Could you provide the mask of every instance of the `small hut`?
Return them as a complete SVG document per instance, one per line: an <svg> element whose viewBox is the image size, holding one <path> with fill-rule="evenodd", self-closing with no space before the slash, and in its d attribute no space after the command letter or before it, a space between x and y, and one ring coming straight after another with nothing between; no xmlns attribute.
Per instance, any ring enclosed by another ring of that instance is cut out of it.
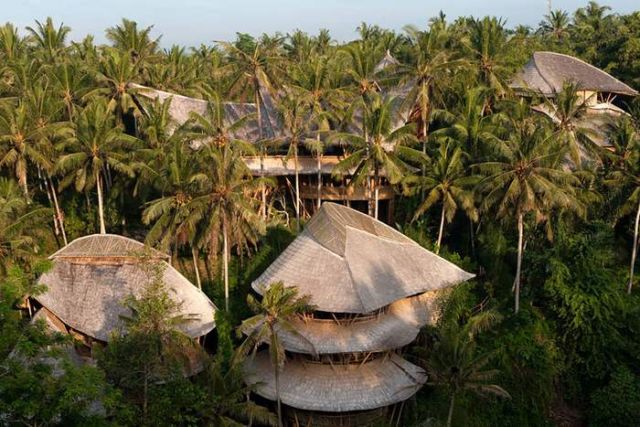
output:
<svg viewBox="0 0 640 427"><path fill-rule="evenodd" d="M272 283L281 281L287 286L297 287L301 295L308 295L317 311L291 321L299 335L283 330L277 332L287 352L287 361L280 377L281 400L286 407L287 419L291 425L317 426L332 425L371 425L386 419L399 419L403 402L414 394L426 381L426 375L421 369L402 358L402 349L415 339L421 327L434 323L437 317L437 298L443 291L474 276L451 263L428 251L401 233L373 218L343 205L325 203L308 223L304 230L268 269L252 283L253 290L262 295ZM257 385L256 393L265 398L275 400L275 378L267 350L246 362L246 380Z"/></svg>
<svg viewBox="0 0 640 427"><path fill-rule="evenodd" d="M162 278L172 298L179 303L182 313L193 319L180 326L183 332L191 338L197 338L205 335L213 329L215 306L203 292L194 286L176 270L168 264L169 256L132 239L121 236L108 234L95 234L76 239L49 257L53 263L52 268L40 277L39 283L46 286L46 292L33 298L44 308L49 322L57 325L84 343L90 352L93 342L107 343L112 333L122 327L122 317L130 314L122 302L127 297L141 295L145 283L149 282L149 273L143 264L149 262L162 264Z"/></svg>

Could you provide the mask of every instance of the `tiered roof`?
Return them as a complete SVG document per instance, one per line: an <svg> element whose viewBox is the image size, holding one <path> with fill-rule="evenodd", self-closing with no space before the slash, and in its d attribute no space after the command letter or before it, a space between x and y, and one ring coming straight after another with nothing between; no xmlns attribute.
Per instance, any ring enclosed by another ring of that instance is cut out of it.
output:
<svg viewBox="0 0 640 427"><path fill-rule="evenodd" d="M144 259L161 263L163 267L163 278L172 298L181 304L181 313L194 320L185 322L180 328L191 337L203 336L214 328L214 315L215 307L206 295L194 286L183 276L166 262L167 255L152 249L134 240L121 236L104 234L87 236L73 241L50 257L53 261L52 269L42 275L38 282L47 286L46 292L34 298L69 327L100 341L108 341L111 333L122 325L121 316L130 314L122 304L124 299L130 295L139 296L145 283L149 281L149 272L141 265Z"/></svg>
<svg viewBox="0 0 640 427"><path fill-rule="evenodd" d="M318 213L310 220L305 229L268 269L252 283L253 289L260 294L272 283L282 281L287 286L296 286L301 295L310 295L312 304L320 311L346 313L368 313L404 298L435 290L443 289L469 279L474 276L446 260L428 251L396 230L369 216L342 205L330 203L324 203Z"/></svg>
<svg viewBox="0 0 640 427"><path fill-rule="evenodd" d="M279 376L280 386L280 399L285 404L302 410L329 412L343 412L368 410L391 405L410 398L426 381L426 373L421 369L394 354L369 361L363 364L330 365L294 360L288 361ZM247 366L247 381L257 384L257 393L270 400L276 400L275 377L268 350L259 353Z"/></svg>

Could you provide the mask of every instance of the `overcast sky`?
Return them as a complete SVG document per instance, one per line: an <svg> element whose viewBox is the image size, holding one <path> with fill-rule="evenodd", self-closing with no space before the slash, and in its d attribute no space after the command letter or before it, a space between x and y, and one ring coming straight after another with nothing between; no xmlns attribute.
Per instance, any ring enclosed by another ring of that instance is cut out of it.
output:
<svg viewBox="0 0 640 427"><path fill-rule="evenodd" d="M235 32L244 32L256 35L278 31L286 33L299 28L312 34L323 28L329 29L334 38L341 41L352 39L355 35L355 29L362 21L394 29L400 29L407 24L422 26L441 10L451 19L463 15L483 16L493 15L505 18L509 26L521 24L535 26L547 11L548 0L341 0L129 0L0 0L2 19L12 22L22 28L27 25L32 25L35 19L42 20L51 15L57 23L63 22L72 28L71 40L82 39L87 34L93 34L98 42L104 42L104 29L117 23L124 17L134 20L145 26L154 25L154 36L162 35L162 45L166 47L175 44L192 46L219 40L229 40L235 38ZM608 0L600 3L610 5L615 13L627 13L640 9L640 2L636 0ZM587 0L552 0L552 7L573 12L576 8L586 5Z"/></svg>

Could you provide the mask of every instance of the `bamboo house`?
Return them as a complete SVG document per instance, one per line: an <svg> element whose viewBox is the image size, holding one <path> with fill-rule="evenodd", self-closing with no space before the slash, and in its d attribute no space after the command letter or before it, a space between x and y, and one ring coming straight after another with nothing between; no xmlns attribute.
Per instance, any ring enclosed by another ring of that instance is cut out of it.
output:
<svg viewBox="0 0 640 427"><path fill-rule="evenodd" d="M39 283L46 286L46 292L34 297L36 304L42 307L40 311L49 324L56 326L56 330L72 334L78 343L84 343L78 350L84 356L90 357L93 344L104 344L108 342L112 334L123 326L122 317L131 314L123 304L123 300L130 296L140 296L149 279L148 263L159 263L161 267L161 277L171 297L180 304L180 313L192 320L180 325L181 330L191 338L203 337L214 328L214 313L216 308L206 295L192 284L168 263L169 256L132 239L121 236L108 234L97 234L78 238L49 257L53 267L39 278Z"/></svg>
<svg viewBox="0 0 640 427"><path fill-rule="evenodd" d="M341 179L336 179L332 174L336 165L345 158L347 147L340 143L331 143L323 136L312 131L306 138L317 138L322 141L324 147L320 153L310 151L304 144L300 144L297 165L293 157L287 155L288 148L285 142L280 148L271 148L257 156L246 156L244 160L252 174L257 177L266 176L276 178L280 195L285 198L294 198L292 181L297 169L300 179L300 196L303 212L312 213L316 211L321 203L325 201L342 203L352 207L366 211L370 197L369 190L361 186L349 185L353 170L345 172ZM229 137L255 144L261 141L287 141L287 135L278 111L277 104L278 98L283 94L268 89L266 84L261 81L256 99L260 103L222 102L227 125L248 117L241 126L234 128ZM193 113L207 115L208 100L194 98L136 84L130 84L136 91L136 101L144 114L144 100L154 102L170 102L169 111L175 128L187 122ZM382 170L378 196L380 213L379 217L391 223L394 213L394 203L395 193ZM394 126L403 126L409 119L409 111L404 111L403 100L409 90L407 85L399 89L393 88L383 94L394 100ZM381 73L390 67L396 66L400 63L387 51L385 55L375 67L375 73ZM356 134L362 134L362 112L356 111L353 119L348 126L349 131ZM191 141L192 148L198 149L202 141Z"/></svg>
<svg viewBox="0 0 640 427"><path fill-rule="evenodd" d="M283 330L279 331L279 337L287 351L287 361L280 376L280 399L286 407L287 420L292 425L370 425L385 419L399 419L404 401L412 396L427 380L425 372L402 357L402 350L415 339L421 327L434 323L437 316L437 298L442 291L474 276L425 249L396 230L369 216L342 205L325 203L309 222L304 230L251 286L261 295L270 284L281 281L287 286L296 286L301 295L309 295L316 311L292 321L299 336ZM268 350L264 350L246 362L246 381L257 385L256 393L266 399L275 400L275 377Z"/></svg>
<svg viewBox="0 0 640 427"><path fill-rule="evenodd" d="M583 114L576 118L576 127L587 130L587 135L591 141L602 147L610 146L606 132L607 126L618 117L627 114L624 110L625 101L638 95L637 91L609 74L577 58L563 54L543 51L534 53L531 59L513 79L510 86L516 93L522 96L538 96L549 101L533 107L535 111L547 115L556 123L560 122L555 105L554 100L563 89L564 85L570 83L576 86L579 103L583 104L584 110Z"/></svg>

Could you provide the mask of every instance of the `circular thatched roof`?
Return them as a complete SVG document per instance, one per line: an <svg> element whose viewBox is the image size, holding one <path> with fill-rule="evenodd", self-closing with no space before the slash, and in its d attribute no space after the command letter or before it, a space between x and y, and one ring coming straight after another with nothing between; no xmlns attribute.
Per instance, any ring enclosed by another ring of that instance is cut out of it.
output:
<svg viewBox="0 0 640 427"><path fill-rule="evenodd" d="M327 354L373 352L380 352L403 347L411 343L417 336L421 327L427 324L434 324L437 317L436 301L440 291L433 291L414 297L405 298L391 304L388 311L362 321L356 320L303 319L297 318L290 321L297 334L283 328L278 329L279 338L287 350L295 353L316 354Z"/></svg>
<svg viewBox="0 0 640 427"><path fill-rule="evenodd" d="M298 287L300 295L309 295L313 304L321 311L347 313L369 313L403 298L449 287L474 277L450 262L425 249L398 231L371 217L348 207L332 203L324 203L321 208L308 223L305 229L268 269L252 283L253 290L261 294L272 283L282 281L287 286Z"/></svg>
<svg viewBox="0 0 640 427"><path fill-rule="evenodd" d="M577 58L560 53L543 51L534 53L532 59L526 64L522 70L513 80L510 86L516 90L533 91L548 96L552 96L561 91L565 83L571 82L577 85L578 89L597 92L614 93L631 96L639 95L637 91L605 72Z"/></svg>
<svg viewBox="0 0 640 427"><path fill-rule="evenodd" d="M141 296L144 286L152 279L148 268L144 268L143 260L161 264L163 280L172 298L181 304L180 314L194 319L179 326L188 336L195 337L204 335L214 328L214 315L215 307L208 297L165 261L166 255L153 250L134 240L114 235L92 235L75 240L52 256L53 267L39 278L39 283L47 286L46 292L34 297L44 306L70 327L97 340L108 341L111 333L123 325L121 316L131 314L122 304L123 300L130 295ZM143 255L136 258L136 253Z"/></svg>
<svg viewBox="0 0 640 427"><path fill-rule="evenodd" d="M380 358L361 364L339 365L328 365L312 363L306 363L296 360L287 361L279 376L281 401L288 406L309 411L340 412L368 410L388 406L409 399L426 381L426 375L423 370L394 354L387 357ZM271 364L268 351L264 351L257 354L255 358L247 360L245 368L247 383L256 385L256 393L270 400L276 400L274 370Z"/></svg>

